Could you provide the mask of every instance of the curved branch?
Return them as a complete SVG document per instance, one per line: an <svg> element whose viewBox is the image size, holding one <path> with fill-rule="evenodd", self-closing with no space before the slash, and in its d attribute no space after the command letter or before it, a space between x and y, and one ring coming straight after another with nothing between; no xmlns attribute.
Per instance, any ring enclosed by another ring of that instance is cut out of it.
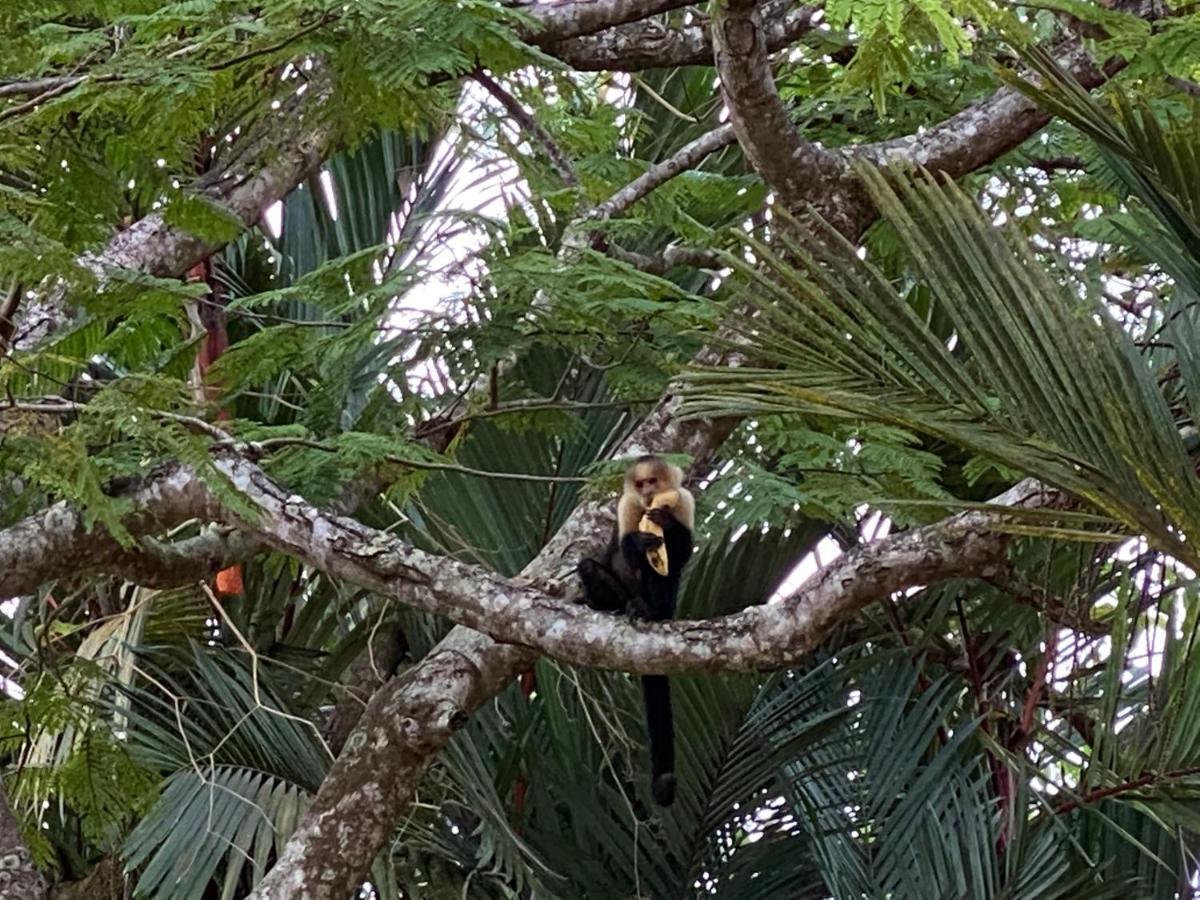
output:
<svg viewBox="0 0 1200 900"><path fill-rule="evenodd" d="M670 157L652 166L643 174L626 185L588 212L583 218L587 220L602 221L624 211L660 186L683 172L694 168L710 155L733 143L737 139L731 125L723 125L704 134L685 145Z"/></svg>
<svg viewBox="0 0 1200 900"><path fill-rule="evenodd" d="M713 41L709 23L673 27L657 21L645 21L615 27L584 37L543 45L545 51L580 71L632 71L689 65L711 65L713 60ZM819 6L794 6L790 0L765 5L762 13L764 38L769 52L774 52L793 43L813 28Z"/></svg>
<svg viewBox="0 0 1200 900"><path fill-rule="evenodd" d="M534 18L535 23L530 30L529 39L538 44L548 41L558 41L593 34L607 28L641 20L651 16L690 5L695 0L574 0L558 3L528 2L513 4L526 15Z"/></svg>
<svg viewBox="0 0 1200 900"><path fill-rule="evenodd" d="M777 91L770 65L768 44L763 29L760 11L755 0L724 0L714 5L713 37L715 60L731 122L744 152L769 187L787 208L798 209L808 206L848 171L845 161L837 155L803 139L795 128Z"/></svg>
<svg viewBox="0 0 1200 900"><path fill-rule="evenodd" d="M498 643L485 635L461 626L454 628L426 657L375 695L277 863L251 895L258 900L341 900L364 879L373 859L392 839L394 828L415 793L422 774L471 711L513 682L537 660L537 653L523 647ZM614 525L613 505L589 503L578 507L521 575L526 583L561 585L572 578L578 558L600 552ZM617 451L618 456L634 456L650 452L681 452L702 460L731 433L733 421L680 421L675 415L678 401L666 396ZM714 353L702 356L708 364L720 362Z"/></svg>
<svg viewBox="0 0 1200 900"><path fill-rule="evenodd" d="M133 547L124 547L103 528L93 528L84 513L70 503L60 502L0 532L0 597L28 594L50 579L99 569L124 575L142 584L160 587L179 584L210 575L229 562L250 555L255 547L249 540L211 533L172 545L145 538ZM192 518L215 519L219 509L206 488L187 467L170 466L132 486L118 495L134 508L122 523L135 536L166 529Z"/></svg>
<svg viewBox="0 0 1200 900"><path fill-rule="evenodd" d="M559 178L569 187L579 187L579 181L570 159L566 156L550 134L518 100L491 77L481 70L477 70L470 76L498 101L508 114L539 144Z"/></svg>
<svg viewBox="0 0 1200 900"><path fill-rule="evenodd" d="M527 578L507 579L477 567L433 555L353 520L324 513L274 484L257 465L231 454L215 463L259 512L256 522L237 522L272 547L373 592L448 618L507 643L523 645L571 664L645 673L700 671L762 671L793 665L814 649L837 624L870 603L906 589L960 577L989 577L1000 571L1011 536L994 528L1000 520L996 513L972 511L853 550L812 576L788 602L753 606L737 614L709 620L648 625L600 614L570 601L579 599L578 587L559 578L540 582ZM1062 504L1064 495L1027 480L995 500L998 506Z"/></svg>
<svg viewBox="0 0 1200 900"><path fill-rule="evenodd" d="M1052 117L1018 91L1006 86L999 89L986 99L967 107L920 133L848 149L846 156L883 165L899 162L919 165L937 173L956 179L997 159L1017 147L1048 123ZM1056 61L1086 89L1097 88L1127 65L1127 60L1117 58L1109 61L1102 67L1097 66L1078 39L1070 39L1055 53Z"/></svg>
<svg viewBox="0 0 1200 900"><path fill-rule="evenodd" d="M271 204L284 197L325 159L336 147L337 136L323 109L333 95L332 87L319 70L311 74L306 93L293 96L270 114L236 147L228 165L208 175L197 187L200 196L246 227L251 227ZM222 247L224 242L210 242L168 223L163 212L153 212L114 235L102 250L81 255L75 262L103 284L115 269L126 269L175 278ZM34 298L23 311L24 326L18 345L23 349L34 346L63 325L72 317L67 286L61 285Z"/></svg>

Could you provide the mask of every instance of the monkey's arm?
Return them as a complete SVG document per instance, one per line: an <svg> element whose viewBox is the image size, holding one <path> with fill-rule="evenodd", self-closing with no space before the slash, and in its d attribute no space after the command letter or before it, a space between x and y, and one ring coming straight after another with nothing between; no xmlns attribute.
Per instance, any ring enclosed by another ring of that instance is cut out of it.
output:
<svg viewBox="0 0 1200 900"><path fill-rule="evenodd" d="M637 496L626 493L622 495L617 506L618 532L621 553L627 565L635 572L654 571L646 557L646 552L664 542L662 537L639 531L638 526L645 510Z"/></svg>
<svg viewBox="0 0 1200 900"><path fill-rule="evenodd" d="M650 510L647 514L663 531L669 561L672 572L679 573L691 557L693 551L694 499L689 490L678 488L679 499L673 508L661 507Z"/></svg>

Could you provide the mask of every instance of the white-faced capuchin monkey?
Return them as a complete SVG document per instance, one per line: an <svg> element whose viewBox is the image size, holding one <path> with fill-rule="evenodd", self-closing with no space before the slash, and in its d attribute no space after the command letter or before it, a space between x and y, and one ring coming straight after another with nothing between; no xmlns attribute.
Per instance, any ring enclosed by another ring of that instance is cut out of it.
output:
<svg viewBox="0 0 1200 900"><path fill-rule="evenodd" d="M658 621L674 618L680 576L693 551L694 498L682 485L683 471L652 454L638 458L625 473L623 490L617 506L617 531L601 559L583 559L578 566L588 606L601 611L626 612L632 617ZM642 677L652 769L651 791L656 803L664 807L673 803L676 786L672 714L669 681L666 675L646 675ZM642 530L651 525L662 534Z"/></svg>

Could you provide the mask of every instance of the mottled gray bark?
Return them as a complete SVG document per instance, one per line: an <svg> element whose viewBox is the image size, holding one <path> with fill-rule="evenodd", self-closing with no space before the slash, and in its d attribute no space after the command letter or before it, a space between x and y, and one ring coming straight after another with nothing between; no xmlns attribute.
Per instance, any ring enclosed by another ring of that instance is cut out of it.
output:
<svg viewBox="0 0 1200 900"><path fill-rule="evenodd" d="M689 65L711 65L714 47L709 22L676 26L652 20L609 28L592 35L546 45L542 48L577 70L590 71L604 70L629 71ZM794 6L790 0L763 5L762 14L764 36L769 52L775 52L793 43L813 28L820 6Z"/></svg>
<svg viewBox="0 0 1200 900"><path fill-rule="evenodd" d="M863 159L878 165L899 163L917 165L955 180L992 162L1016 148L1048 123L1050 117L1019 92L1006 87L917 134L833 151L802 138L777 93L769 55L772 49L762 9L755 0L722 0L714 5L713 37L714 55L731 121L746 156L785 206L795 211L815 209L845 235L861 233L878 215L862 186L851 175L852 162ZM1053 51L1057 63L1089 89L1102 84L1127 65L1118 57L1097 66L1078 36L1066 36L1058 41ZM1126 0L1118 5L1135 16L1151 17L1160 13L1146 0Z"/></svg>
<svg viewBox="0 0 1200 900"><path fill-rule="evenodd" d="M405 636L394 615L388 615L381 618L372 629L365 648L348 668L340 683L334 691L335 702L323 731L330 750L335 757L340 755L349 737L359 722L368 703L377 691L393 678L407 654Z"/></svg>
<svg viewBox="0 0 1200 900"><path fill-rule="evenodd" d="M849 552L816 574L790 600L715 620L648 626L593 612L570 602L577 597L571 573L579 557L599 550L612 525L611 503L582 505L539 556L517 579L504 579L476 568L427 554L353 520L324 513L274 485L255 464L228 453L215 462L260 512L254 523L241 523L262 541L367 589L474 626L507 643L458 627L431 654L372 699L304 821L260 891L262 897L338 897L359 879L386 841L426 766L471 711L533 662L537 650L577 664L659 672L768 669L796 662L821 642L835 626L867 604L904 589L955 577L991 577L1006 570L1005 553L1012 536L996 529L995 513L971 512ZM667 399L621 452L628 455L671 448L700 455L729 428L673 419L674 401ZM147 509L132 525L157 523L189 513L214 513L213 502L181 468L140 487L137 497ZM1004 506L1058 505L1063 496L1025 481L995 501ZM55 521L73 522L69 510L58 509Z"/></svg>
<svg viewBox="0 0 1200 900"><path fill-rule="evenodd" d="M835 154L800 137L777 91L770 63L770 52L758 3L753 0L726 0L714 5L713 32L714 57L731 123L745 154L784 206L791 209L805 208L818 198L825 198L845 174L847 165Z"/></svg>
<svg viewBox="0 0 1200 900"><path fill-rule="evenodd" d="M246 227L255 224L270 205L283 198L333 153L341 140L322 111L336 90L318 64L308 75L309 86L303 95L290 97L278 110L272 112L229 151L230 164L210 173L196 186L199 194ZM104 248L83 255L76 261L103 284L113 269L128 269L169 277L178 276L222 247L167 223L163 214L155 211L116 233ZM518 30L522 37L537 45L549 45L631 22L687 5L687 0L577 0L573 2L519 4L531 24ZM73 309L65 285L49 285L22 305L16 317L17 347L31 348L72 319ZM16 94L33 88L11 87L8 92Z"/></svg>
<svg viewBox="0 0 1200 900"><path fill-rule="evenodd" d="M607 28L641 20L668 11L690 5L694 0L573 0L573 2L552 3L544 2L520 2L512 5L536 20L523 36L540 45L553 43L580 36L593 34Z"/></svg>
<svg viewBox="0 0 1200 900"><path fill-rule="evenodd" d="M969 512L850 551L812 577L789 602L751 606L741 613L701 622L677 621L659 626L596 613L577 603L581 593L569 574L583 553L597 549L596 535L607 532L591 515L607 515L606 507L580 509L567 528L520 578L507 579L474 566L433 555L353 520L329 515L277 487L255 464L229 455L216 463L259 512L256 521L239 524L270 546L377 594L443 616L506 643L519 644L568 663L637 672L750 671L780 668L797 662L821 642L832 626L868 604L902 590L959 577L991 577L1000 571L1011 536L995 529L1001 518L993 512ZM1008 507L1062 503L1062 495L1025 481L995 501ZM764 597L744 597L745 604L760 604Z"/></svg>
<svg viewBox="0 0 1200 900"><path fill-rule="evenodd" d="M993 522L977 513L856 551L821 572L790 605L753 610L718 624L672 625L648 630L591 615L569 604L570 570L582 555L599 550L612 526L608 505L583 505L517 582L498 581L485 572L431 571L432 558L418 559L387 543L373 544L359 524L324 516L296 499L282 497L284 516L255 526L280 547L304 536L308 527L312 563L335 570L338 567L384 592L428 608L444 608L508 637L556 648L568 658L597 665L626 665L635 670L656 658L655 668L712 668L766 658L759 644L773 646L784 658L798 658L826 628L873 599L912 583L958 574L985 574L1003 558L1005 539L992 533ZM278 863L256 893L260 898L344 898L377 853L386 845L423 772L470 712L531 665L537 654L459 626L424 660L375 696ZM543 46L610 28L596 38L615 42L624 24L684 4L600 0L526 10L543 18L528 37ZM149 219L137 224L94 260L103 269L106 265L133 265L154 272L179 272L211 251ZM721 436L728 423L682 425L672 420L673 402L667 398L625 451L690 451ZM268 176L266 189L222 199L256 217L275 194L300 180L316 159L332 151L333 136L313 134L316 144ZM742 146L753 143L759 123L744 120L755 102L770 114L772 86L763 82L761 68L731 77L735 95L752 98L751 107L743 107ZM811 187L821 197L834 200L847 197L842 168L830 169L826 152L793 143L801 158L812 155ZM774 48L770 21L758 23L750 34L736 26L725 44L734 59L759 60ZM478 595L492 589L541 617L541 629L505 619L501 610L494 626L490 620L494 604ZM976 139L968 118L945 122L947 147L953 131L966 146ZM1006 103L998 107L997 133L1007 131L1019 143L1004 116L1025 113ZM578 623L590 637L576 642L560 635ZM257 475L237 461L228 463L258 485ZM753 16L743 1L740 21ZM263 490L272 504L282 501L268 489ZM869 156L881 148L864 148L856 152ZM1004 152L996 142L987 153ZM272 140L291 140L281 131ZM1010 499L1034 502L1027 494Z"/></svg>
<svg viewBox="0 0 1200 900"><path fill-rule="evenodd" d="M113 494L130 503L133 512L123 521L130 533L142 539L132 547L123 547L100 525L89 530L83 511L62 501L0 532L0 598L28 594L53 578L96 570L123 575L138 583L160 588L208 577L230 562L247 557L256 546L244 535L210 529L198 537L168 544L149 536L196 516L212 522L220 509L202 483L184 466L170 466Z"/></svg>
<svg viewBox="0 0 1200 900"><path fill-rule="evenodd" d="M427 767L475 708L503 689L538 659L536 651L498 642L485 635L459 625L405 676L384 687L373 699L279 860L251 896L261 900L343 900L365 875L373 859L388 844ZM579 557L600 552L614 524L612 503L579 506L533 562L514 581L524 582L523 591L542 584L551 592L565 592ZM728 435L732 422L681 422L673 416L678 402L667 396L617 452L621 455L673 451L703 458ZM711 353L706 362L719 362Z"/></svg>
<svg viewBox="0 0 1200 900"><path fill-rule="evenodd" d="M663 184L685 171L695 168L710 155L735 142L736 136L731 125L723 125L704 134L685 145L670 157L652 166L644 173L604 201L598 204L582 218L586 221L602 221L623 212Z"/></svg>
<svg viewBox="0 0 1200 900"><path fill-rule="evenodd" d="M995 160L1017 147L1047 124L1051 117L1018 91L1004 86L981 102L969 106L918 135L910 135L849 150L844 154L848 158L867 160L880 166L900 162L918 165L953 178L958 178ZM1057 62L1086 88L1096 88L1127 64L1124 60L1111 61L1101 71L1078 40L1072 39L1064 42L1056 56Z"/></svg>
<svg viewBox="0 0 1200 900"><path fill-rule="evenodd" d="M231 163L203 177L195 192L247 228L255 224L270 205L283 198L332 152L336 137L321 109L332 94L331 86L317 73L302 96L293 96L277 110L269 113L231 152ZM150 213L114 235L103 249L83 255L76 261L103 286L114 270L126 269L175 278L222 247L167 222L162 212ZM51 286L23 305L18 317L17 347L32 348L73 317L72 303L65 283Z"/></svg>

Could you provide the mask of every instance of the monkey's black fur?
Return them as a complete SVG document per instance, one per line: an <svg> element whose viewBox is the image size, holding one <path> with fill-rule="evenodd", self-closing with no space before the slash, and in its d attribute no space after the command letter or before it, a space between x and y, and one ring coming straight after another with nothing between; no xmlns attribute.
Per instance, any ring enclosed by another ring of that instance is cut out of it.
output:
<svg viewBox="0 0 1200 900"><path fill-rule="evenodd" d="M599 560L585 559L579 563L578 572L584 586L587 605L599 611L626 612L632 617L654 621L670 620L675 614L680 576L693 551L693 533L664 506L648 511L647 516L663 529L663 537L634 531L619 540L615 534L604 555ZM668 807L674 800L675 788L673 726L669 679L664 675L643 675L642 681L652 768L651 791L656 803ZM668 576L659 575L649 563L646 553L661 543L665 544L668 560Z"/></svg>

